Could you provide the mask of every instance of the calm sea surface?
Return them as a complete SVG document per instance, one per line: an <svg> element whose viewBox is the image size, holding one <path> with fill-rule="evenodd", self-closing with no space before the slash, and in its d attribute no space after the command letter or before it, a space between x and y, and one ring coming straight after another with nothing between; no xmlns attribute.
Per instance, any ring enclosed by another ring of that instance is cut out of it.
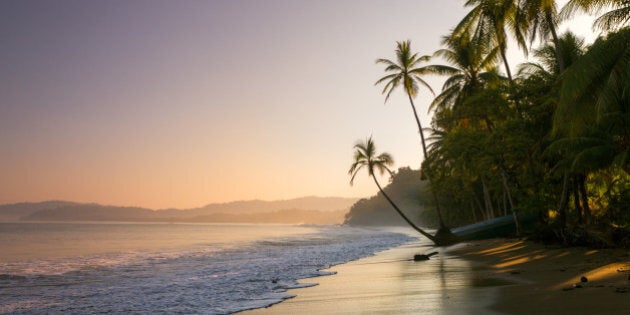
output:
<svg viewBox="0 0 630 315"><path fill-rule="evenodd" d="M368 256L385 249L415 240L407 235L380 230L325 226L193 224L79 223L0 223L0 313L29 314L72 313L76 314L109 313L171 314L176 313L227 314L248 309L264 307L291 297L285 290L299 286L298 279L325 274L319 270L338 264Z"/></svg>

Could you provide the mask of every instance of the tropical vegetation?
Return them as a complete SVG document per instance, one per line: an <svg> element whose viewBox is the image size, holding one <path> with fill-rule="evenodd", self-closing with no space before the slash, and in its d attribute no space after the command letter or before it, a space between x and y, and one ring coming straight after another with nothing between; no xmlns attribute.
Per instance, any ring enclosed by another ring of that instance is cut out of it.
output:
<svg viewBox="0 0 630 315"><path fill-rule="evenodd" d="M552 0L469 0L464 3L471 10L443 39L443 48L429 56L422 56L412 51L410 41L397 42L396 60L378 59L377 63L384 64L387 75L376 82L385 84L386 101L398 86L407 94L420 132L424 159L418 180L427 178L432 196L424 203L432 203L437 210L433 216L423 215L423 225L440 227L461 225L505 215L513 215L517 223L534 222L522 232L540 238L569 244L612 245L623 243L630 246L630 94L630 0L570 0L562 9ZM430 128L422 128L414 101L420 85L433 91L424 79L427 74L445 76L445 83L427 108L433 113ZM578 11L597 15L593 28L602 33L589 47L579 36L568 31L559 35L559 22L570 19ZM369 174L374 175L370 167L391 166L391 155L384 162L367 152L373 145L370 141L358 147L351 173L353 177L361 166L368 166ZM520 65L513 74L505 54L510 36L532 61ZM392 205L396 207L377 182L379 189Z"/></svg>

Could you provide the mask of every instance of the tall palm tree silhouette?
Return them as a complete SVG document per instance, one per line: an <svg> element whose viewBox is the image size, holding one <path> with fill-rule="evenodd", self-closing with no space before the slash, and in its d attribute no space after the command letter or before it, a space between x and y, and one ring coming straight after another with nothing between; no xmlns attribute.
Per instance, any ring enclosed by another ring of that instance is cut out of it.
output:
<svg viewBox="0 0 630 315"><path fill-rule="evenodd" d="M376 63L386 65L385 72L390 73L377 81L376 85L386 82L382 94L387 93L385 101L387 101L392 92L401 85L408 97L420 134L424 158L427 158L427 147L422 126L413 99L418 93L418 84L423 85L433 93L431 88L420 76L431 72L424 67L420 67L419 63L430 60L430 56L424 56L418 57L418 53L411 53L410 40L397 42L396 57L396 62L386 59L377 59ZM432 178L427 173L426 175L429 181L433 198L441 229L446 229L441 212L438 199L433 186Z"/></svg>

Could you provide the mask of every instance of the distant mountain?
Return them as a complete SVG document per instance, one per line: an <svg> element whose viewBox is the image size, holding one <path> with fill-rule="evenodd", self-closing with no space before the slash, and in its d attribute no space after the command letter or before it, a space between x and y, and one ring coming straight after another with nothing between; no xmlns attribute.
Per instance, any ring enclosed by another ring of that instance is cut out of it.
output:
<svg viewBox="0 0 630 315"><path fill-rule="evenodd" d="M20 203L0 205L0 221L15 221L19 220L24 217L28 216L38 211L47 209L51 209L63 206L77 205L77 203L62 201L44 201L46 202L28 203Z"/></svg>
<svg viewBox="0 0 630 315"><path fill-rule="evenodd" d="M265 212L249 214L230 214L220 213L204 216L195 217L193 222L233 223L272 223L295 224L339 224L343 223L344 217L348 210L326 211L290 209L289 209L287 210L281 210L270 212Z"/></svg>
<svg viewBox="0 0 630 315"><path fill-rule="evenodd" d="M210 204L199 208L183 210L175 209L155 210L137 207L125 207L55 201L36 203L24 203L0 206L0 221L117 221L160 222L200 222L273 223L337 224L343 222L344 216L356 199L352 198L322 197L305 197L295 199L275 201L263 201L259 200L245 201L240 201L218 204Z"/></svg>
<svg viewBox="0 0 630 315"><path fill-rule="evenodd" d="M156 211L148 209L133 207L128 207L106 206L95 204L78 204L74 205L62 206L38 211L22 218L23 221L159 221L156 215Z"/></svg>
<svg viewBox="0 0 630 315"><path fill-rule="evenodd" d="M204 216L218 213L237 214L251 214L256 213L271 212L279 210L294 209L308 210L327 211L347 210L359 199L353 198L329 197L318 197L310 196L300 198L284 200L270 201L255 200L243 201L237 201L226 203L216 203L197 208L182 210L173 209L159 210L158 215L162 217L169 217L173 216L190 218L191 217Z"/></svg>

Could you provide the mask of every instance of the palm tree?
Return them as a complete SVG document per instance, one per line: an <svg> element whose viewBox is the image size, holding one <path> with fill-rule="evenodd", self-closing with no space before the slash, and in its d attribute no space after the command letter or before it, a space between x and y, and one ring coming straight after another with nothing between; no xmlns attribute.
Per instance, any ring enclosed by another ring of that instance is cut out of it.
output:
<svg viewBox="0 0 630 315"><path fill-rule="evenodd" d="M517 20L518 6L515 0L469 0L464 4L473 8L455 28L453 34L456 36L466 33L472 34L478 43L478 47L489 46L497 46L502 60L504 64L505 70L511 85L514 85L512 75L507 58L507 43L508 35L507 30L510 30L512 34L521 48L526 51L525 40L523 34L523 25L519 24L520 20Z"/></svg>
<svg viewBox="0 0 630 315"><path fill-rule="evenodd" d="M381 193L398 213L411 227L438 245L438 240L433 236L416 225L406 216L385 192L379 183L375 175L377 171L382 175L387 171L391 176L392 172L389 168L389 166L393 165L393 159L391 155L385 152L377 155L374 143L371 137L364 142L359 141L355 144L354 161L349 170L348 173L351 177L350 184L352 185L356 176L361 169L366 168L370 177L372 177L379 190Z"/></svg>
<svg viewBox="0 0 630 315"><path fill-rule="evenodd" d="M622 27L630 22L630 0L570 0L562 10L561 15L566 18L579 10L592 14L600 12L605 8L613 9L605 13L598 17L594 22L594 27L606 31L611 31Z"/></svg>
<svg viewBox="0 0 630 315"><path fill-rule="evenodd" d="M542 79L552 86L556 82L565 68L570 66L578 60L583 54L585 48L583 39L576 37L572 32L568 32L560 36L555 38L552 44L547 44L534 51L534 55L541 63L526 63L521 65L520 74L532 75ZM561 218L567 217L565 216L568 205L570 184L569 180L571 176L570 172L571 170L567 163L559 163L558 165L562 170L562 190L561 190L558 210ZM553 102L557 104L557 94L553 93Z"/></svg>
<svg viewBox="0 0 630 315"><path fill-rule="evenodd" d="M550 34L554 43L557 64L560 72L564 72L565 64L561 54L561 45L557 33L557 22L558 18L557 5L555 0L519 0L519 9L517 12L517 24L525 25L529 30L530 44L538 37L542 41L547 39Z"/></svg>
<svg viewBox="0 0 630 315"><path fill-rule="evenodd" d="M439 56L447 61L452 65L430 65L425 67L430 73L449 76L443 85L441 93L434 99L429 108L431 110L438 110L451 109L456 112L461 106L465 105L466 100L492 82L500 81L501 77L499 76L495 66L497 58L498 48L490 48L476 45L469 34L456 35L452 34L443 38L443 42L447 47L434 52L434 56Z"/></svg>
<svg viewBox="0 0 630 315"><path fill-rule="evenodd" d="M554 116L554 130L574 138L587 135L594 125L612 135L617 145L616 155L618 159L618 164L630 175L630 127L630 115L628 110L630 102L630 28L625 28L604 38L598 39L585 54L561 75L560 100Z"/></svg>
<svg viewBox="0 0 630 315"><path fill-rule="evenodd" d="M423 80L421 76L429 72L425 67L419 67L419 63L430 60L430 56L423 56L419 57L417 53L411 53L410 40L397 42L396 57L396 62L386 59L377 59L375 63L386 65L385 72L390 73L378 80L375 84L376 85L386 82L386 83L381 93L386 94L385 103L389 98L391 93L401 85L408 97L419 131L424 156L426 159L427 153L427 147L421 122L418 116L416 108L413 100L418 93L419 84L424 86L433 93L431 87ZM431 189L441 229L446 229L441 212L436 192L432 187ZM433 188L433 183L431 177L427 176L430 184Z"/></svg>
<svg viewBox="0 0 630 315"><path fill-rule="evenodd" d="M533 51L534 57L539 61L538 63L530 62L523 63L519 67L519 76L528 76L535 75L543 79L550 84L554 84L563 70L560 69L560 62L557 60L559 55L566 66L570 66L578 60L584 54L585 48L585 44L584 39L577 36L571 32L567 32L558 37L558 43L547 44Z"/></svg>
<svg viewBox="0 0 630 315"><path fill-rule="evenodd" d="M497 55L501 50L500 46L491 46L491 41L480 41L480 37L475 37L473 33L468 31L462 32L454 31L442 41L448 48L439 50L434 54L447 60L452 65L434 65L426 67L430 72L450 76L444 84L441 94L436 97L431 105L431 109L437 108L440 110L449 109L454 113L455 119L461 119L467 123L473 122L478 126L481 121L485 123L485 127L490 134L494 134L494 125L490 116L494 109L490 107L496 104L504 103L502 93L504 80L498 73L496 66ZM511 192L508 186L508 176L507 169L501 153L496 155L503 180L502 185L514 214L515 208ZM437 114L438 118L445 116ZM515 223L518 225L515 213ZM490 197L486 194L487 201Z"/></svg>

